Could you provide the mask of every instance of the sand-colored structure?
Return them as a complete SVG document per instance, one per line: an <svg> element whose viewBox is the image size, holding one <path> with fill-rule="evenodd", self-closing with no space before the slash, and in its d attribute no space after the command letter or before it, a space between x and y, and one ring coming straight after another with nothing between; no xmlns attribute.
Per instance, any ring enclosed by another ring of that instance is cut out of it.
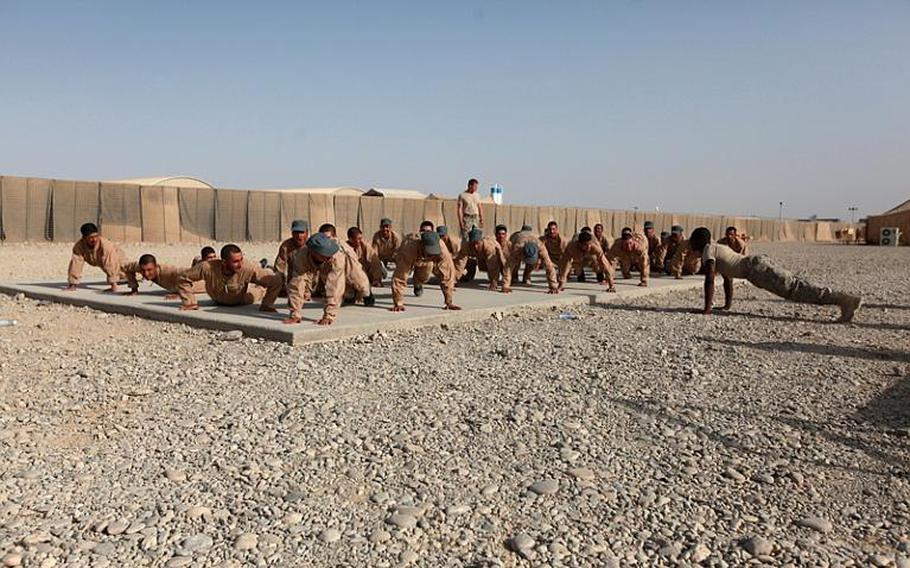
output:
<svg viewBox="0 0 910 568"><path fill-rule="evenodd" d="M84 222L98 223L107 237L119 242L259 242L278 241L286 237L292 219L307 218L313 226L333 222L341 232L354 225L371 232L384 216L393 219L402 232L416 231L422 219L457 227L456 199L442 199L415 191L373 189L365 192L357 188L299 188L252 190L215 188L200 179L184 176L113 181L84 181L8 176L0 176L0 236L3 242L73 241L78 238L78 228ZM640 228L646 220L653 220L659 230L668 230L675 223L688 229L704 225L719 235L726 226L734 225L758 241L833 242L835 231L850 224L834 226L830 222L785 220L750 217L650 212L552 206L498 205L488 202L482 204L488 228L501 223L514 230L525 224L540 232L551 219L559 223L562 234L572 234L585 225L604 224L607 234L616 235L625 225Z"/></svg>

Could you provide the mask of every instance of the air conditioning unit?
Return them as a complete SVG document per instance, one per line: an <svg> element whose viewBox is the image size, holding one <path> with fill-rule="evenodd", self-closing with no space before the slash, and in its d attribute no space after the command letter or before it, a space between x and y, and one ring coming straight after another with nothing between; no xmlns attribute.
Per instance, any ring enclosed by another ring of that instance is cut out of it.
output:
<svg viewBox="0 0 910 568"><path fill-rule="evenodd" d="M879 244L882 246L897 246L899 242L900 232L898 228L894 227L884 227L880 229L880 235Z"/></svg>

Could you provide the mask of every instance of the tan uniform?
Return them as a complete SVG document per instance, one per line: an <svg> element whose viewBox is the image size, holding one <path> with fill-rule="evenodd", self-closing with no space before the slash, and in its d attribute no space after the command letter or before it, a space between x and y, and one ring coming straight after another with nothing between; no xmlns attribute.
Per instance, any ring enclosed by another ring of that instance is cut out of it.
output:
<svg viewBox="0 0 910 568"><path fill-rule="evenodd" d="M551 238L546 235L544 235L539 238L547 250L551 261L558 265L561 265L562 255L569 243L568 239L560 235L556 238Z"/></svg>
<svg viewBox="0 0 910 568"><path fill-rule="evenodd" d="M688 239L683 239L677 243L673 243L672 239L668 244L666 260L668 274L675 277L686 275L690 275L698 273L701 265L701 255L690 250Z"/></svg>
<svg viewBox="0 0 910 568"><path fill-rule="evenodd" d="M75 286L80 281L83 267L85 263L100 268L106 274L108 284L114 285L125 278L121 270L126 258L119 246L112 241L101 236L98 242L94 248L89 248L85 241L81 239L73 246L71 259L68 268L68 283Z"/></svg>
<svg viewBox="0 0 910 568"><path fill-rule="evenodd" d="M623 242L620 238L614 242L608 254L609 258L618 260L624 278L629 279L631 276L632 267L637 267L640 271L640 282L647 284L650 273L650 264L648 250L648 241L645 236L635 232L632 237L639 245L638 249L631 252L624 251L622 247Z"/></svg>
<svg viewBox="0 0 910 568"><path fill-rule="evenodd" d="M458 195L458 203L461 207L463 226L461 230L461 236L466 239L469 231L475 227L480 227L481 198L478 192L473 193L465 191Z"/></svg>
<svg viewBox="0 0 910 568"><path fill-rule="evenodd" d="M453 303L453 296L456 279L454 262L451 255L446 247L442 245L440 258L438 262L428 261L424 258L423 246L419 238L409 238L401 245L395 258L396 266L392 281L392 298L395 306L404 306L403 295L407 285L407 275L421 262L428 263L430 270L439 280L441 289L443 293L446 305Z"/></svg>
<svg viewBox="0 0 910 568"><path fill-rule="evenodd" d="M381 263L374 247L369 243L365 242L361 242L360 246L356 248L346 241L346 243L353 251L357 257L363 270L368 276L372 284L381 284L382 278L382 272Z"/></svg>
<svg viewBox="0 0 910 568"><path fill-rule="evenodd" d="M356 302L371 294L369 279L355 250L344 242L337 253L321 264L314 263L309 250L305 247L295 252L291 258L292 276L288 284L288 300L291 316L299 318L301 309L305 301L310 295L310 287L314 281L324 281L325 290L324 297L324 318L333 321L337 316L338 310L344 299L346 292L351 291Z"/></svg>
<svg viewBox="0 0 910 568"><path fill-rule="evenodd" d="M591 255L587 255L582 262L573 262L573 271L577 274L581 274L584 267L589 267L594 268L595 272L599 272L596 256ZM612 262L613 259L609 256L610 246L609 238L604 234L599 238L598 238L592 234L593 242L599 245L602 250L607 255L608 261ZM572 239L573 241L577 240L577 236Z"/></svg>
<svg viewBox="0 0 910 568"><path fill-rule="evenodd" d="M512 242L507 239L505 241L501 242L497 240L496 242L499 244L503 252L505 260L506 258L507 260L511 252L512 246Z"/></svg>
<svg viewBox="0 0 910 568"><path fill-rule="evenodd" d="M461 248L458 256L454 259L456 276L461 277L465 271L469 258L476 258L479 269L487 272L489 280L492 284L498 282L503 270L506 260L504 253L499 243L493 237L484 237L481 242L480 250L476 253L471 243L466 243Z"/></svg>
<svg viewBox="0 0 910 568"><path fill-rule="evenodd" d="M604 274L608 285L612 287L614 284L614 269L612 263L608 261L603 250L597 243L592 240L587 252L582 252L581 245L578 241L572 241L568 244L563 252L559 265L559 284L564 285L567 281L573 263L583 263L586 257L593 257L596 271Z"/></svg>
<svg viewBox="0 0 910 568"><path fill-rule="evenodd" d="M735 252L745 256L747 255L747 244L745 240L737 237L730 239L725 236L718 240L716 244L724 245L728 247Z"/></svg>
<svg viewBox="0 0 910 568"><path fill-rule="evenodd" d="M372 244L379 258L380 262L385 263L394 261L397 251L401 245L401 239L397 233L393 231L388 239L384 238L381 231L377 231L372 238Z"/></svg>
<svg viewBox="0 0 910 568"><path fill-rule="evenodd" d="M197 304L194 289L195 282L204 281L205 291L211 299L221 306L246 305L261 302L261 307L272 308L284 282L281 276L256 264L244 260L240 270L228 277L224 275L222 268L224 262L220 258L202 262L182 273L178 280L178 291L184 306L193 306Z"/></svg>
<svg viewBox="0 0 910 568"><path fill-rule="evenodd" d="M441 242L445 244L446 247L454 258L459 254L462 242L461 239L453 239L451 235L447 234L446 236L440 238Z"/></svg>
<svg viewBox="0 0 910 568"><path fill-rule="evenodd" d="M152 282L172 294L178 294L179 278L187 268L180 268L168 265L158 264L158 277ZM141 273L141 268L138 262L130 262L122 265L122 270L126 276L130 290L138 291L139 283L136 275ZM205 284L202 280L194 283L193 293L205 293Z"/></svg>
<svg viewBox="0 0 910 568"><path fill-rule="evenodd" d="M540 238L531 233L527 232L519 235L512 244L504 269L503 280L503 289L510 289L513 277L525 261L525 246L529 243L534 243L538 246L539 254L539 264L545 268L548 285L551 290L558 289L558 282L556 269L545 247L541 246ZM526 276L530 275L532 268L525 270Z"/></svg>
<svg viewBox="0 0 910 568"><path fill-rule="evenodd" d="M276 272L282 275L286 282L288 281L291 276L288 272L288 268L291 256L298 250L304 247L297 240L292 237L283 241L279 246L279 250L273 265Z"/></svg>
<svg viewBox="0 0 910 568"><path fill-rule="evenodd" d="M661 244L659 235L654 234L650 237L645 236L648 243L648 258L650 266L650 270L653 272L663 272L663 260L665 253Z"/></svg>

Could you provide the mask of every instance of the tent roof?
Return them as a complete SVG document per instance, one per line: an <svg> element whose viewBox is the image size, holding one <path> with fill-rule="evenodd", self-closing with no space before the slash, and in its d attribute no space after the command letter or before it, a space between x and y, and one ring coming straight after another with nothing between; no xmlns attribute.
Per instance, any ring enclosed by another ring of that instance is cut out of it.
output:
<svg viewBox="0 0 910 568"><path fill-rule="evenodd" d="M362 195L368 196L413 199L426 199L428 196L420 191L404 189L378 188L372 188Z"/></svg>
<svg viewBox="0 0 910 568"><path fill-rule="evenodd" d="M264 191L286 193L326 194L337 195L349 195L358 196L363 194L363 190L355 187L347 186L339 187L309 187L287 188L263 188L250 191Z"/></svg>
<svg viewBox="0 0 910 568"><path fill-rule="evenodd" d="M214 186L199 178L188 176L179 176L150 177L122 179L116 180L107 180L111 183L120 183L135 184L145 186L164 186L194 188L214 188Z"/></svg>

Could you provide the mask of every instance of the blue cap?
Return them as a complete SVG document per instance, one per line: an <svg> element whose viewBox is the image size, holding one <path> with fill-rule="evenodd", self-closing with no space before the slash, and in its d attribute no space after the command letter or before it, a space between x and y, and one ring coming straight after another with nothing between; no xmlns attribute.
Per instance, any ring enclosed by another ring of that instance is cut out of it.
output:
<svg viewBox="0 0 910 568"><path fill-rule="evenodd" d="M526 264L536 264L539 258L539 249L538 245L534 242L528 242L525 246L524 251Z"/></svg>
<svg viewBox="0 0 910 568"><path fill-rule="evenodd" d="M678 225L673 225L671 229L672 234L682 234L684 233L684 229L682 226Z"/></svg>
<svg viewBox="0 0 910 568"><path fill-rule="evenodd" d="M310 227L308 221L300 219L292 221L291 230L293 232L309 232Z"/></svg>
<svg viewBox="0 0 910 568"><path fill-rule="evenodd" d="M436 230L437 234L441 237L443 237L447 236L448 232L447 226L443 225L439 225L441 226L437 226Z"/></svg>
<svg viewBox="0 0 910 568"><path fill-rule="evenodd" d="M333 256L340 248L337 241L331 237L323 233L316 233L307 240L306 246L308 249L321 255L327 257Z"/></svg>
<svg viewBox="0 0 910 568"><path fill-rule="evenodd" d="M424 249L425 254L432 256L439 255L441 254L440 237L438 233L434 232L424 232L420 234L420 239Z"/></svg>
<svg viewBox="0 0 910 568"><path fill-rule="evenodd" d="M478 242L483 240L483 233L481 229L475 228L471 229L468 234L468 238L469 242Z"/></svg>
<svg viewBox="0 0 910 568"><path fill-rule="evenodd" d="M644 225L644 229L652 229L654 228L654 224L653 221L645 221Z"/></svg>
<svg viewBox="0 0 910 568"><path fill-rule="evenodd" d="M521 232L529 232L533 231L533 228L529 225L526 224L521 226Z"/></svg>

